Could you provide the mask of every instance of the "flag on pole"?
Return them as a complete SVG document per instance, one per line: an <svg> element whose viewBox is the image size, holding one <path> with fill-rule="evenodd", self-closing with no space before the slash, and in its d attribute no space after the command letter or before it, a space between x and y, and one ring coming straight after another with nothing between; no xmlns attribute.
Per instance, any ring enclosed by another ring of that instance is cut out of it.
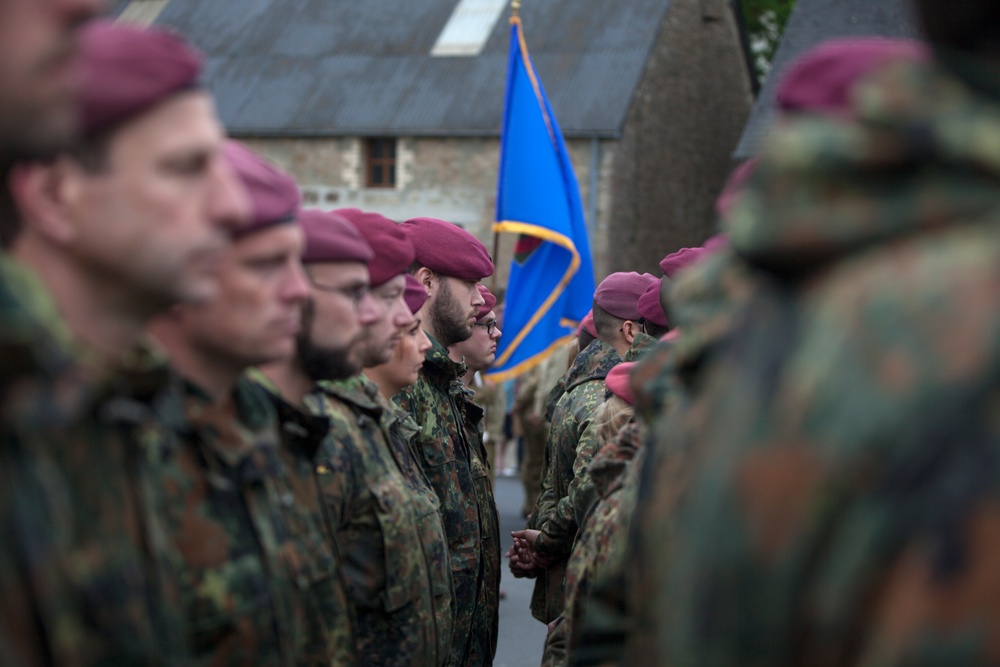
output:
<svg viewBox="0 0 1000 667"><path fill-rule="evenodd" d="M498 347L495 365L486 375L498 382L515 377L543 361L566 338L575 336L576 328L593 304L594 274L579 188L560 129L528 53L519 16L511 18L510 50L501 142L495 232L519 234L507 287L502 336Z"/></svg>

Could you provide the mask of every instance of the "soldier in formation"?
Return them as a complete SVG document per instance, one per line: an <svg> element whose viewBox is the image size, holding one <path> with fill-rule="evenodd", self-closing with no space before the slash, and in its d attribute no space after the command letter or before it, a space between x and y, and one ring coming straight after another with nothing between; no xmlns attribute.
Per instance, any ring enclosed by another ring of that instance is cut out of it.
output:
<svg viewBox="0 0 1000 667"><path fill-rule="evenodd" d="M490 367L499 337L494 296L478 283L495 269L483 243L448 221L416 217L400 225L373 212L302 210L295 180L245 146L227 140L203 81L202 59L179 35L95 20L97 0L8 0L0 3L0 155L5 175L0 264L0 654L9 665L490 665L496 652L501 553L482 414L467 380ZM912 1L930 45L864 38L819 46L791 68L779 87L780 122L759 160L737 172L719 202L722 236L665 257L662 277L617 273L601 282L574 361L562 357L524 381L519 407L546 436L542 487L509 554L514 575L538 578L531 612L551 627L543 664L760 665L997 665L999 437L995 415L1000 249L998 230L1000 11L989 0Z"/></svg>

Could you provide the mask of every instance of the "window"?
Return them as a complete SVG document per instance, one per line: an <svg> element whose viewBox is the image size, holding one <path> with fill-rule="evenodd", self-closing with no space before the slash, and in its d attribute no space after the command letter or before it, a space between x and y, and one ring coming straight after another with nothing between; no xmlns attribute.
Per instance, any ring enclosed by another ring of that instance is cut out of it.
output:
<svg viewBox="0 0 1000 667"><path fill-rule="evenodd" d="M396 184L396 138L372 138L367 140L366 181L366 186L370 188L393 188Z"/></svg>
<svg viewBox="0 0 1000 667"><path fill-rule="evenodd" d="M504 9L509 4L508 0L459 0L453 12L438 38L431 52L431 56L476 56L481 52Z"/></svg>

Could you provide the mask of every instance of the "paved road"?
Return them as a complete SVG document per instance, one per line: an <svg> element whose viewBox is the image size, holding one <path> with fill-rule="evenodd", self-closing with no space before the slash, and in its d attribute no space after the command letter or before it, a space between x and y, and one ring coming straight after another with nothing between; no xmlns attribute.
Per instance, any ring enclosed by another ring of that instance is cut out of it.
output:
<svg viewBox="0 0 1000 667"><path fill-rule="evenodd" d="M544 625L531 616L529 607L534 581L527 579L516 579L511 575L504 558L502 569L501 589L508 594L500 603L499 633L497 653L493 667L537 667L540 663L546 630ZM524 520L520 514L523 502L523 488L518 477L498 477L495 486L495 494L499 514L502 550L505 554L511 545L510 531L524 528Z"/></svg>

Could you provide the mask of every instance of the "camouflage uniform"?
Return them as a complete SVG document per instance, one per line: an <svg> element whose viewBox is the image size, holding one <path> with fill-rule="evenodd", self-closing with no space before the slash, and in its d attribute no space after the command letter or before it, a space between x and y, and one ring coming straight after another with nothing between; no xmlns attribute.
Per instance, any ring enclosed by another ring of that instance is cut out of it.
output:
<svg viewBox="0 0 1000 667"><path fill-rule="evenodd" d="M642 447L645 435L638 422L631 422L624 427L614 439L603 446L594 457L588 469L598 499L582 524L567 565L565 579L566 603L556 628L547 637L541 665L554 667L566 665L574 652L571 639L574 633L579 631L579 622L588 604L591 586L596 579L608 571L620 572L625 570L624 556L628 523L635 500L637 482L635 470L639 467L630 463Z"/></svg>
<svg viewBox="0 0 1000 667"><path fill-rule="evenodd" d="M466 370L465 365L451 360L445 347L431 337L432 347L428 352L418 381L395 396L394 400L420 427L414 441L419 463L439 498L445 530L448 538L455 598L455 624L449 664L458 667L492 664L497 639L500 568L499 523L481 436L483 410L472 401L471 393L460 381Z"/></svg>
<svg viewBox="0 0 1000 667"><path fill-rule="evenodd" d="M523 436L523 458L521 464L521 477L525 492L525 516L531 513L541 492L545 444L549 426L546 417L546 400L548 395L568 370L570 357L578 342L574 339L558 346L550 356L518 378L515 408Z"/></svg>
<svg viewBox="0 0 1000 667"><path fill-rule="evenodd" d="M101 381L83 370L68 346L68 337L47 294L25 269L0 256L0 342L4 361L0 377L3 398L0 413L0 522L0 652L6 665L186 665L175 589L165 575L170 562L155 540L157 526L144 514L157 490L145 483L146 457L136 433L163 433L151 408L163 386L161 376L149 377L129 369ZM119 407L134 407L135 424L121 421Z"/></svg>
<svg viewBox="0 0 1000 667"><path fill-rule="evenodd" d="M341 558L348 589L354 608L359 663L390 666L445 665L450 651L452 614L451 570L438 500L420 471L397 420L398 415L379 394L377 386L361 374L343 381L324 382L304 401L313 412L329 418L331 426L318 459L322 496Z"/></svg>
<svg viewBox="0 0 1000 667"><path fill-rule="evenodd" d="M623 359L613 347L597 339L578 355L566 377L565 392L556 405L546 447L543 489L527 527L541 531L533 546L538 553L557 560L536 582L531 605L533 617L548 624L562 613L564 606L564 580L565 565L579 526L595 500L593 486L587 473L587 467L599 447L597 428L591 421L597 408L605 401L607 391L603 380L609 371ZM655 344L655 339L640 333L636 337L627 357L630 361Z"/></svg>
<svg viewBox="0 0 1000 667"><path fill-rule="evenodd" d="M678 503L663 502L667 479L646 475L635 526L636 558L650 570L654 561L666 572L639 599L640 634L654 632L645 649L625 656L646 664L723 665L986 665L1000 662L994 629L1000 621L997 577L1000 488L1000 428L997 415L1000 269L1000 106L993 67L952 64L973 86L932 65L897 65L855 90L854 122L799 121L776 134L753 182L728 221L734 247L756 279L737 331L708 362L703 383L672 439L690 449L691 479ZM645 535L645 528L668 523L671 531Z"/></svg>
<svg viewBox="0 0 1000 667"><path fill-rule="evenodd" d="M164 493L159 511L166 525L169 542L183 559L182 592L189 633L197 655L192 664L217 665L352 665L349 629L324 627L316 621L344 605L334 556L313 512L299 502L316 498L312 465L283 457L277 417L265 391L247 379L242 379L227 399L214 402L190 384L184 387L182 409L183 426L177 431L177 443L159 452L157 483Z"/></svg>

